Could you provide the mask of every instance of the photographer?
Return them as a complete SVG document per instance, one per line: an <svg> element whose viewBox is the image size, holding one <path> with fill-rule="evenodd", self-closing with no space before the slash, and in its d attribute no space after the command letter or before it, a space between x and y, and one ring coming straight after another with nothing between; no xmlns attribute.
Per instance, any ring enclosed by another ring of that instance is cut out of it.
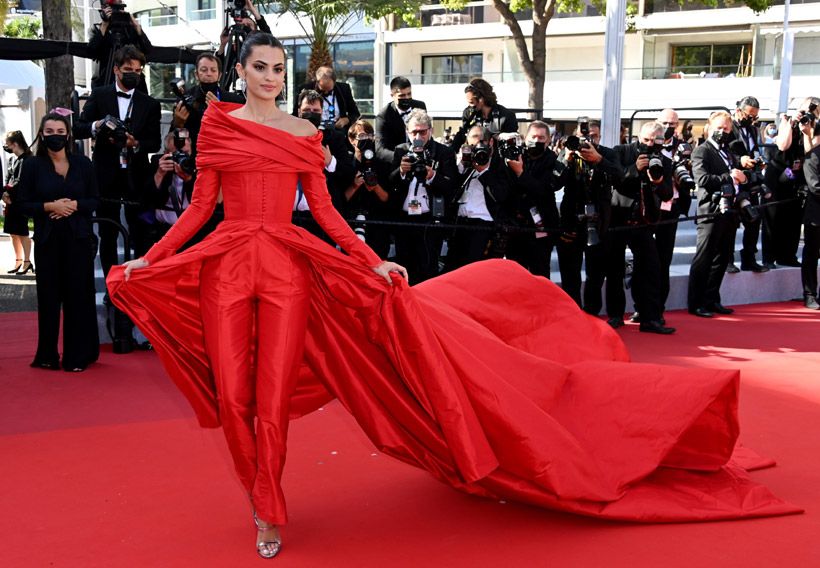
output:
<svg viewBox="0 0 820 568"><path fill-rule="evenodd" d="M820 98L809 97L801 101L794 116L782 115L776 140L778 151L766 169L766 181L768 186L774 190L775 201L793 199L794 201L767 208L764 212L766 216L766 225L771 227L770 235L768 228L764 233L764 260L770 268L775 267L774 262L779 266L801 266L796 257L799 244L802 213L798 194L807 185L803 167L807 152L804 137L812 133L820 116ZM771 248L771 257L766 257L767 248ZM771 239L771 247L765 247L767 239Z"/></svg>
<svg viewBox="0 0 820 568"><path fill-rule="evenodd" d="M137 221L142 192L148 175L148 154L159 151L161 142L159 102L135 88L139 82L145 62L145 56L130 45L117 51L114 58L115 84L93 90L73 128L76 139L94 138L93 162L99 185L101 203L97 210L97 217L110 219L119 222L122 201L130 202L125 204L125 216L135 247L142 250L144 246ZM106 275L112 265L117 264L117 229L109 223L101 223L99 227L101 264Z"/></svg>
<svg viewBox="0 0 820 568"><path fill-rule="evenodd" d="M675 329L664 325L661 296L661 266L651 224L660 220L661 204L673 198L673 167L671 159L662 154L665 132L662 123L652 122L643 124L636 143L616 146L615 150L624 171L622 183L615 185L612 195L611 226L615 230L607 237L607 310L610 325L614 328L622 326L625 307L625 292L622 284L625 276L625 252L627 245L632 252L634 265L632 293L636 308L640 314L640 331L662 334L672 334Z"/></svg>
<svg viewBox="0 0 820 568"><path fill-rule="evenodd" d="M820 127L816 118L813 131L809 134L806 127L802 132L803 136L803 146L807 149L805 165L805 176L807 187L805 207L803 221L804 245L803 249L801 275L804 294L804 304L807 309L820 310L820 305L817 300L818 294L817 265L820 254Z"/></svg>
<svg viewBox="0 0 820 568"><path fill-rule="evenodd" d="M498 103L492 87L488 82L480 78L473 78L464 89L467 105L463 112L462 125L457 133L453 136L451 148L456 150L464 144L469 130L476 125L481 125L486 127L494 134L509 132L518 132L518 123L515 114Z"/></svg>
<svg viewBox="0 0 820 568"><path fill-rule="evenodd" d="M505 222L508 217L505 207L510 194L510 186L503 163L498 157L495 151L496 142L490 130L482 125L475 125L468 130L466 144L461 153L461 162L458 169L461 173L454 196L454 204L457 210L456 222L465 228L455 230L448 243L447 272L490 256L491 243L496 225Z"/></svg>
<svg viewBox="0 0 820 568"><path fill-rule="evenodd" d="M661 314L665 312L670 286L670 269L673 257L678 225L677 221L680 216L688 216L695 184L692 174L691 156L693 149L690 143L678 137L676 132L679 122L678 113L672 109L664 109L656 119L665 129L663 134L664 140L661 154L672 161L673 171L673 194L671 198L660 203L660 224L654 227L655 240L660 264L660 288ZM635 314L632 321L637 321Z"/></svg>
<svg viewBox="0 0 820 568"><path fill-rule="evenodd" d="M602 306L601 290L605 276L604 246L600 245L608 225L612 185L620 183L623 173L617 156L612 149L594 144L591 140L593 129L587 117L579 117L576 135L567 137L554 169L555 187L564 188L564 195L559 209L561 233L557 248L562 289L590 314L598 314ZM586 281L583 303L581 296L581 270L586 256Z"/></svg>
<svg viewBox="0 0 820 568"><path fill-rule="evenodd" d="M319 93L323 100L322 124L331 125L345 135L351 124L357 121L361 114L352 95L352 90L349 84L337 81L335 72L331 67L323 66L316 69L315 81L309 82L303 85L300 90L313 90ZM294 110L295 115L298 106Z"/></svg>
<svg viewBox="0 0 820 568"><path fill-rule="evenodd" d="M192 198L196 176L194 160L191 153L192 141L186 129L174 129L165 136L164 153L152 156L151 165L152 174L147 181L145 194L148 211L140 217L148 224L146 231L149 246L159 241L189 206ZM217 204L211 219L180 250L188 248L199 242L212 232L224 217L222 204ZM138 251L138 256L147 251Z"/></svg>
<svg viewBox="0 0 820 568"><path fill-rule="evenodd" d="M102 0L100 12L102 22L91 28L88 44L88 56L97 62L97 73L92 77L91 84L92 89L112 84L115 80L113 69L115 64L114 55L117 50L127 45L131 45L144 54L149 52L152 46L142 28L133 15L125 11L126 5L112 0ZM144 77L140 77L140 81L137 87L140 91L147 93L147 88Z"/></svg>
<svg viewBox="0 0 820 568"><path fill-rule="evenodd" d="M346 139L332 127L326 128L322 120L324 99L320 93L312 90L303 90L297 97L298 116L310 122L322 132L322 148L325 155L325 165L324 172L328 190L334 207L342 213L345 209L345 203L344 192L352 182L356 172L353 158L350 154ZM303 214L294 216L295 222L326 242L333 244L332 240L319 226L314 219ZM300 185L297 181L297 191L294 204L294 212L309 212L308 202Z"/></svg>
<svg viewBox="0 0 820 568"><path fill-rule="evenodd" d="M443 232L428 225L444 218L446 204L452 202L458 177L458 172L452 150L432 139L432 120L423 109L416 109L411 112L406 131L411 143L398 144L395 149L390 180L395 189L399 212L398 217L402 222L418 224L418 227L398 227L396 233L396 249L397 261L407 268L413 284L421 282L437 275L439 271L439 258L443 241Z"/></svg>
<svg viewBox="0 0 820 568"><path fill-rule="evenodd" d="M395 199L390 190L389 179L392 165L380 159L376 153L375 133L371 123L360 119L353 124L348 132L348 141L353 150L351 154L356 168L356 173L351 183L344 191L344 217L362 220L387 220L391 218L391 206L395 205ZM382 224L356 227L357 232L377 254L381 258L387 258L390 247L390 229Z"/></svg>
<svg viewBox="0 0 820 568"><path fill-rule="evenodd" d="M392 102L385 106L378 115L375 122L376 152L381 159L389 163L393 162L393 152L396 146L408 142L407 125L412 111L416 108L426 110L425 102L412 99L412 85L407 78L399 76L392 79L390 83Z"/></svg>
<svg viewBox="0 0 820 568"><path fill-rule="evenodd" d="M753 170L760 167L762 163L760 159L760 150L758 146L759 134L757 126L760 105L757 99L751 96L745 96L737 103L733 121L733 130L735 141L730 148L737 158L743 170ZM765 266L757 263L755 256L757 252L757 245L760 234L761 220L759 216L755 220L743 219L743 245L740 254L741 264L740 269L732 262L727 269L728 273L736 273L740 270L762 273L770 270ZM756 193L751 196L751 203L755 206L760 204L760 196Z"/></svg>
<svg viewBox="0 0 820 568"><path fill-rule="evenodd" d="M196 154L196 143L201 125L201 121L208 104L214 101L242 102L240 97L233 93L223 92L219 84L222 71L220 59L211 53L201 53L196 60L196 69L195 73L198 84L186 92L183 85L176 81L172 87L179 100L174 105L172 128L188 130L190 136L193 154Z"/></svg>
<svg viewBox="0 0 820 568"><path fill-rule="evenodd" d="M547 230L556 231L559 226L559 219L552 174L557 156L546 146L549 139L549 126L541 121L533 121L528 127L523 147L516 146L511 143L499 143L501 157L505 159L512 187L510 208L514 213L514 223L528 229L543 229L535 232L512 232L507 244L506 257L517 262L526 268L533 274L550 278L550 259L557 235Z"/></svg>
<svg viewBox="0 0 820 568"><path fill-rule="evenodd" d="M698 189L698 215L713 215L708 219L700 219L697 224L697 242L695 256L690 267L688 290L688 313L709 319L716 314L730 315L733 311L720 303L720 288L727 266L732 260L740 207L749 199L743 190L748 179L729 150L728 145L732 138L732 116L723 110L711 114L708 122L707 141L696 148L692 155L693 172Z"/></svg>

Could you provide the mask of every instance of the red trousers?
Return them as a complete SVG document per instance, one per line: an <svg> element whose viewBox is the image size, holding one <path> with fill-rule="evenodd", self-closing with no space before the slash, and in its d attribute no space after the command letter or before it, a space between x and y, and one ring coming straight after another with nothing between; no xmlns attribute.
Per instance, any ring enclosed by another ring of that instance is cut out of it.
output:
<svg viewBox="0 0 820 568"><path fill-rule="evenodd" d="M246 489L261 520L269 523L284 524L287 518L281 480L286 454L289 400L295 386L298 368L302 358L308 309L309 284L307 263L302 256L261 234L242 248L242 256L224 255L206 261L202 269L200 294L206 346L215 378L223 430L240 479Z"/></svg>

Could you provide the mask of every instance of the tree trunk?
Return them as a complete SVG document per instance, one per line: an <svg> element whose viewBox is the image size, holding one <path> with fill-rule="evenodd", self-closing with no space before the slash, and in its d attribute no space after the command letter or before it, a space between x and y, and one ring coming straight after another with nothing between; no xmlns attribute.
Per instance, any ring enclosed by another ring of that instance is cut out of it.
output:
<svg viewBox="0 0 820 568"><path fill-rule="evenodd" d="M71 55L62 55L62 56L46 59L45 66L46 106L50 109L58 106L70 108L71 97L74 87L73 59ZM49 16L43 18L43 31L45 39L67 41L71 41L71 30L70 5L69 0L42 0L42 11Z"/></svg>
<svg viewBox="0 0 820 568"><path fill-rule="evenodd" d="M307 82L311 82L315 80L315 75L316 71L319 67L326 66L333 67L333 62L330 50L330 46L327 41L315 39L311 46L311 52L308 64L307 75Z"/></svg>

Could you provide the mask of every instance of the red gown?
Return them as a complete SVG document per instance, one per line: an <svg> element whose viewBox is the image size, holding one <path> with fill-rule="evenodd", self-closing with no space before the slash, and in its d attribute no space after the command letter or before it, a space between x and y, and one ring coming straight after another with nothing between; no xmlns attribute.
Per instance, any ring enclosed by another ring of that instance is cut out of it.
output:
<svg viewBox="0 0 820 568"><path fill-rule="evenodd" d="M192 405L202 427L217 427L235 419L218 379L225 371L221 358L233 349L249 355L244 373L257 377L257 411L272 406L258 386L272 367L286 385L274 388L280 398L271 411L304 415L336 396L350 412L381 452L424 469L443 482L475 495L518 500L558 510L606 518L657 522L725 519L797 513L800 509L775 497L732 459L738 434L739 372L631 363L623 343L606 324L581 312L570 298L548 280L531 276L516 263L500 260L479 262L411 288L397 277L392 288L369 269L379 261L355 236L331 206L324 184L319 136L303 138L227 115L236 105L221 103L208 106L198 144L199 177L191 206L165 238L146 255L151 267L134 272L126 284L118 267L107 278L111 297L150 339L168 373ZM262 318L260 313L226 344L211 343L206 328L238 326L230 317L214 317L203 292L223 270L247 264L232 276L245 283L275 281L270 293L290 287L294 305L307 311L304 328ZM298 176L317 221L351 256L342 254L289 222ZM285 427L270 430L283 438L255 449L225 430L229 445L276 476L283 464ZM210 215L221 182L226 220L200 244L171 256ZM267 519L279 518L277 504Z"/></svg>

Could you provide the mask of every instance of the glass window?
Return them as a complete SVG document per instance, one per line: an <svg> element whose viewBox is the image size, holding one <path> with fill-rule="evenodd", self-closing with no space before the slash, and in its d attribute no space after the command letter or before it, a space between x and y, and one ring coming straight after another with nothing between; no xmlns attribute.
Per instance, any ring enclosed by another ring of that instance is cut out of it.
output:
<svg viewBox="0 0 820 568"><path fill-rule="evenodd" d="M344 42L336 43L333 47L333 55L334 67L338 80L350 84L353 96L362 114L373 114L373 93L374 41L358 41L356 42Z"/></svg>
<svg viewBox="0 0 820 568"><path fill-rule="evenodd" d="M470 78L482 74L483 58L482 54L465 54L461 55L422 56L422 84L440 84L467 83Z"/></svg>
<svg viewBox="0 0 820 568"><path fill-rule="evenodd" d="M703 73L718 76L724 76L735 73L745 64L751 50L751 44L714 44L712 45L684 46L673 46L672 53L672 73L682 72L689 74L696 74Z"/></svg>

